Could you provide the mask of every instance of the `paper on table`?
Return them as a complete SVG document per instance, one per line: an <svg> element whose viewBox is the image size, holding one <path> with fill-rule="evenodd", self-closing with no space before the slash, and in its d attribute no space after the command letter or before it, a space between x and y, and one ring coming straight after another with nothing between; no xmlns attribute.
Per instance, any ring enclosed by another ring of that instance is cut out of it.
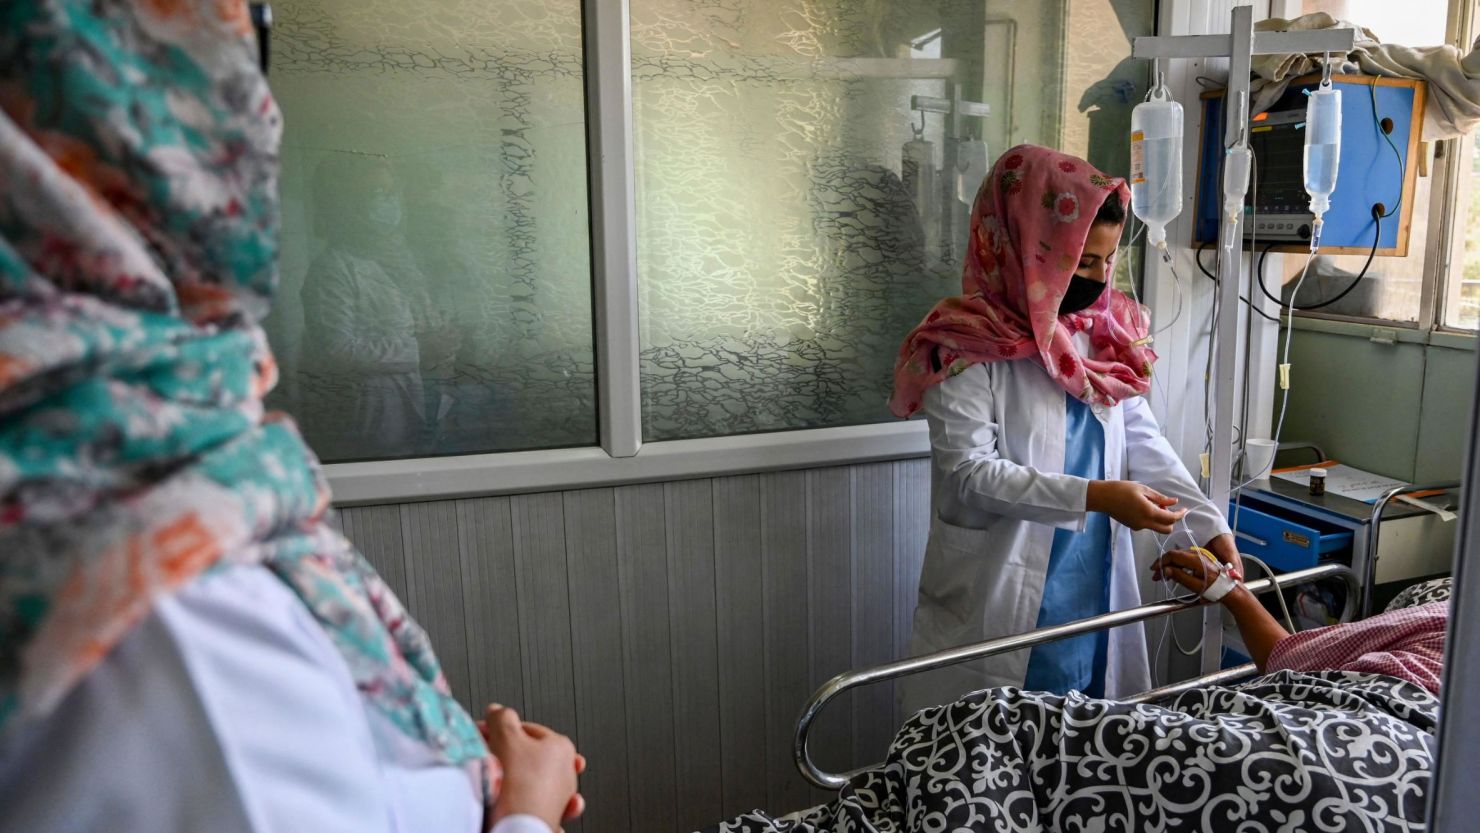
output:
<svg viewBox="0 0 1480 833"><path fill-rule="evenodd" d="M1393 488L1410 485L1408 483L1357 469L1349 466L1337 464L1325 467L1327 472L1325 489L1328 494L1335 494L1368 503L1373 503ZM1273 474L1278 478L1308 487L1310 477L1308 467L1297 470Z"/></svg>

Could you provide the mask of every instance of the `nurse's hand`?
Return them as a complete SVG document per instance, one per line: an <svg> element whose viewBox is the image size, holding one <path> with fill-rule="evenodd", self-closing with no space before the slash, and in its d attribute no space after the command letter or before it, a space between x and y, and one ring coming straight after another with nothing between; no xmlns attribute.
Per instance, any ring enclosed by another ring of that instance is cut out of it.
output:
<svg viewBox="0 0 1480 833"><path fill-rule="evenodd" d="M533 815L545 821L552 831L560 829L560 822L579 817L585 808L584 798L578 792L577 777L585 768L585 761L569 738L539 724L523 722L514 710L494 704L488 707L485 720L478 722L489 748L503 769L502 782L496 786L498 791L492 822L515 813Z"/></svg>
<svg viewBox="0 0 1480 833"><path fill-rule="evenodd" d="M1087 492L1087 511L1106 513L1123 525L1135 531L1148 529L1163 534L1173 533L1173 525L1186 514L1186 510L1170 510L1178 501L1174 498L1163 495L1145 485L1130 481L1091 481Z"/></svg>
<svg viewBox="0 0 1480 833"><path fill-rule="evenodd" d="M1240 581L1244 580L1244 576L1241 559L1232 534L1222 534L1208 541L1203 547L1209 551L1221 562L1232 566L1231 574L1233 578Z"/></svg>

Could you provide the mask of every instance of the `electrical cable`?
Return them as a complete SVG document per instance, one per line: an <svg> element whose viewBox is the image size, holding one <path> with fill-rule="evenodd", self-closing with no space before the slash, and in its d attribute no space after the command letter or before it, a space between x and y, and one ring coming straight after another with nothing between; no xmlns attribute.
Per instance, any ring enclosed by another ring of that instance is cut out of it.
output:
<svg viewBox="0 0 1480 833"><path fill-rule="evenodd" d="M1201 255L1210 244L1205 242L1198 245L1194 255L1199 271L1206 277L1216 283L1218 279L1216 275L1208 271L1201 259ZM1257 307L1245 296L1241 294L1239 298L1251 311L1268 321L1279 324L1280 319L1265 312ZM1278 244L1269 244L1273 246Z"/></svg>
<svg viewBox="0 0 1480 833"><path fill-rule="evenodd" d="M1313 311L1335 304L1352 292L1366 275L1375 257L1375 253L1379 245L1381 233L1381 218L1392 215L1380 213L1378 206L1373 205L1372 214L1376 228L1373 242L1366 261L1361 271L1346 288L1336 295L1319 303L1302 305L1293 303L1294 292L1291 293L1291 302L1287 303L1270 293L1265 281L1265 258L1271 249L1280 244L1274 243L1267 245L1260 255L1257 271L1257 282L1261 291L1267 298L1293 310L1304 311Z"/></svg>
<svg viewBox="0 0 1480 833"><path fill-rule="evenodd" d="M1289 304L1292 309L1302 311L1314 311L1334 304L1352 292L1369 271L1381 239L1381 220L1395 216L1401 211L1404 185L1406 181L1406 164L1401 151L1393 140L1389 131L1383 128L1375 96L1376 80L1375 76L1369 86L1369 98L1374 126L1390 147L1399 165L1398 194L1391 208L1387 208L1380 203L1374 204L1371 209L1375 227L1374 240L1365 263L1361 271L1348 286L1335 296L1316 304L1304 305ZM1265 282L1265 257L1275 244L1271 244L1261 253L1256 271L1260 290L1264 295L1282 306L1287 306L1284 302L1270 293Z"/></svg>

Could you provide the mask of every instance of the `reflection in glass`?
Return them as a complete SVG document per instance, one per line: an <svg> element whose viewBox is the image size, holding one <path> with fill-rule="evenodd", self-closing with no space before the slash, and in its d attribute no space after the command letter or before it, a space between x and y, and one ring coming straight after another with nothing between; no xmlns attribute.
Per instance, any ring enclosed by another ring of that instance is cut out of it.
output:
<svg viewBox="0 0 1480 833"><path fill-rule="evenodd" d="M314 176L315 219L326 249L311 263L300 296L307 326L300 371L319 407L306 412L304 427L325 459L351 457L359 445L387 449L404 448L415 454L426 453L439 402L435 379L446 371L457 334L445 326L430 303L427 280L416 263L403 230L404 206L389 166L379 159L336 154L320 162ZM330 424L317 424L319 416L329 417ZM424 384L423 373L429 374L434 384Z"/></svg>
<svg viewBox="0 0 1480 833"><path fill-rule="evenodd" d="M270 403L293 413L322 459L332 462L592 444L596 441L579 0L422 0L410 5L382 0L278 0L272 87L285 113L283 180L283 298L267 325L284 377Z"/></svg>
<svg viewBox="0 0 1480 833"><path fill-rule="evenodd" d="M632 0L632 21L644 438L656 440L886 421L893 360L902 338L938 298L959 292L965 214L993 158L1009 146L1026 140L1062 147L1112 171L1124 171L1130 107L1144 94L1145 67L1129 59L1131 37L1152 32L1155 4L1146 0L1092 0L1070 4L1026 4L995 0L912 0L892 3L839 0L726 0L702 4L673 0ZM981 102L993 108L988 117L916 109L922 98Z"/></svg>

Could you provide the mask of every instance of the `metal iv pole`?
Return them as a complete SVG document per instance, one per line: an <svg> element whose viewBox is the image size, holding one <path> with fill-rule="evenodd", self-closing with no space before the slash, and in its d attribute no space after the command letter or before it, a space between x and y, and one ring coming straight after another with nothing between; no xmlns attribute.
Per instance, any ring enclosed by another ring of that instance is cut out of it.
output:
<svg viewBox="0 0 1480 833"><path fill-rule="evenodd" d="M1328 52L1346 54L1354 43L1354 29L1344 29L1292 32L1254 32L1252 7L1243 5L1232 8L1230 35L1135 37L1132 56L1145 60L1226 57L1231 59L1226 101L1224 147L1229 148L1247 139L1252 55L1259 54L1302 54ZM1214 410L1209 486L1209 499L1226 513L1232 485L1233 422L1237 364L1239 296L1242 290L1242 216L1233 223L1220 222L1217 298L1218 317L1213 324L1216 348L1212 380ZM1221 663L1222 638L1220 608L1211 605L1204 610L1202 665L1203 674L1215 672Z"/></svg>

